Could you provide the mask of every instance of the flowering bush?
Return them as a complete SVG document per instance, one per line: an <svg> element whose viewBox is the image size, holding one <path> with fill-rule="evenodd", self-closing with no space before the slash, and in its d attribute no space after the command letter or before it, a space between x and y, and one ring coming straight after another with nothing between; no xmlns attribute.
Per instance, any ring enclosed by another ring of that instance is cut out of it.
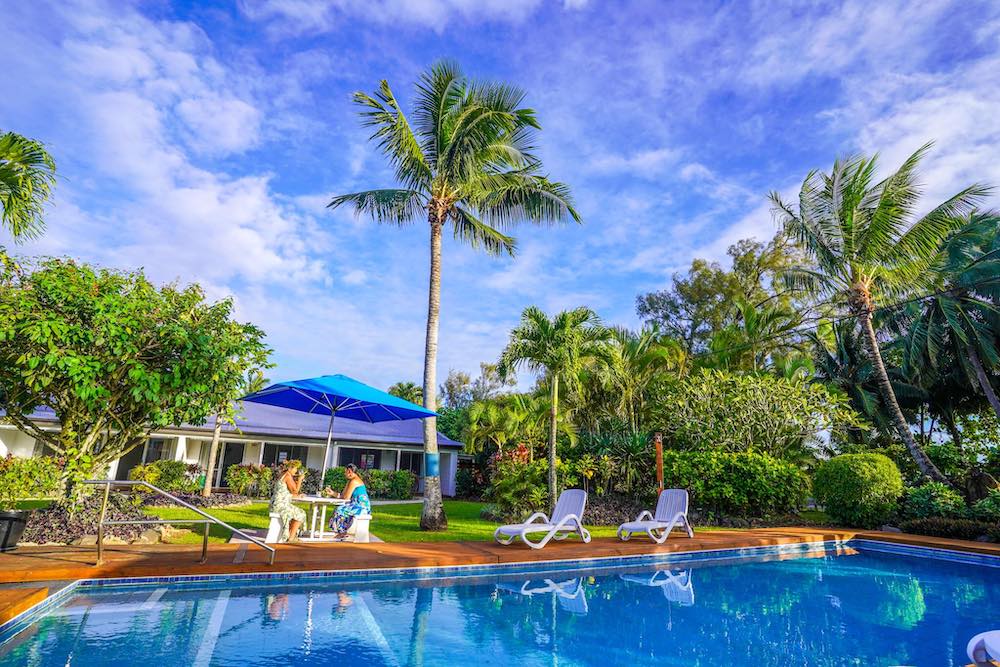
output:
<svg viewBox="0 0 1000 667"><path fill-rule="evenodd" d="M143 481L169 492L196 493L201 487L199 479L203 472L200 466L172 460L158 460L145 465L137 465L129 471L129 479L135 481Z"/></svg>

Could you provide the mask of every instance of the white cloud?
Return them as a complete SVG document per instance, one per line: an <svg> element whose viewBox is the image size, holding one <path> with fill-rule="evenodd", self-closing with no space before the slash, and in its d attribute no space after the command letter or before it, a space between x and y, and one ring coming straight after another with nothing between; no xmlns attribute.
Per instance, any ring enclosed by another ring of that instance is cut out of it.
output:
<svg viewBox="0 0 1000 667"><path fill-rule="evenodd" d="M652 177L658 174L667 166L675 162L680 152L670 148L662 147L661 148L641 150L630 154L614 153L598 153L591 158L588 164L589 170L600 173L628 173L646 177Z"/></svg>
<svg viewBox="0 0 1000 667"><path fill-rule="evenodd" d="M449 23L454 21L475 22L496 21L518 23L533 13L541 4L541 0L241 0L240 7L244 14L254 20L276 22L271 32L290 34L325 32L348 26L357 19L381 24L410 23L442 32Z"/></svg>
<svg viewBox="0 0 1000 667"><path fill-rule="evenodd" d="M192 135L188 142L194 150L200 153L230 153L241 152L256 145L259 139L260 125L260 113L254 106L240 99L213 96L183 99L177 106L179 117L185 121Z"/></svg>
<svg viewBox="0 0 1000 667"><path fill-rule="evenodd" d="M345 273L342 277L343 282L349 285L360 285L365 284L368 280L368 275L364 270L356 269Z"/></svg>

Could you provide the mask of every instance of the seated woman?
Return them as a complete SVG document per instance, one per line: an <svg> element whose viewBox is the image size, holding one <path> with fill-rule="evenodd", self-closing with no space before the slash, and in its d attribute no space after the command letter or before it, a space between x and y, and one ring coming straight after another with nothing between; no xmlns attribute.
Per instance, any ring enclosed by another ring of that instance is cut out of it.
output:
<svg viewBox="0 0 1000 667"><path fill-rule="evenodd" d="M279 542L287 541L293 543L298 541L298 533L306 518L305 512L293 504L293 496L299 495L304 475L300 473L301 462L297 460L287 460L281 464L281 476L275 481L273 493L270 503L270 512L279 514L282 525L282 529L278 538Z"/></svg>
<svg viewBox="0 0 1000 667"><path fill-rule="evenodd" d="M345 498L349 501L338 507L330 522L331 529L336 533L336 537L342 539L347 537L348 530L352 524L355 516L371 513L371 506L366 487L354 464L348 464L345 468L345 474L347 482L342 492L338 494L328 487L324 490L324 494L333 497Z"/></svg>

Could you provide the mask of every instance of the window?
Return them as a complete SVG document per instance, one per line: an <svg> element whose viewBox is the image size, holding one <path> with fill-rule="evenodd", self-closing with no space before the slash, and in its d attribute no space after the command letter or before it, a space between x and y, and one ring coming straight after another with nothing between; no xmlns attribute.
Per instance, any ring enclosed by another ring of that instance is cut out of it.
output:
<svg viewBox="0 0 1000 667"><path fill-rule="evenodd" d="M338 465L343 466L352 463L360 469L378 469L381 465L381 461L382 451L375 449L366 449L341 447L339 450Z"/></svg>
<svg viewBox="0 0 1000 667"><path fill-rule="evenodd" d="M417 452L401 451L399 461L399 470L408 470L418 477L422 477L423 452Z"/></svg>
<svg viewBox="0 0 1000 667"><path fill-rule="evenodd" d="M300 460L305 467L307 464L308 448L305 446L265 443L262 461L263 465L276 465L282 463L287 460Z"/></svg>
<svg viewBox="0 0 1000 667"><path fill-rule="evenodd" d="M168 458L168 449L166 439L155 438L149 440L147 444L144 463L148 464L152 462Z"/></svg>

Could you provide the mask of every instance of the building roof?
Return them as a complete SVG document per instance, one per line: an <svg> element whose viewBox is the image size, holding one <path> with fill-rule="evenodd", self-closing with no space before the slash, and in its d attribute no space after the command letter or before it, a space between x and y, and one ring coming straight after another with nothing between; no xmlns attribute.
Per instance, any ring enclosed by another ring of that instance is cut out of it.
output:
<svg viewBox="0 0 1000 667"><path fill-rule="evenodd" d="M249 402L243 402L240 417L237 421L238 429L226 424L222 432L266 440L268 436L285 438L326 441L329 425L329 416L311 414L273 406ZM334 420L334 440L377 444L423 445L423 421L419 419L373 423L342 418ZM463 444L447 437L438 432L438 446L449 448L462 448ZM32 415L33 419L56 421L54 412L50 409L42 407ZM214 424L210 421L202 426L184 425L175 429L182 431L193 430L200 432L211 431Z"/></svg>

